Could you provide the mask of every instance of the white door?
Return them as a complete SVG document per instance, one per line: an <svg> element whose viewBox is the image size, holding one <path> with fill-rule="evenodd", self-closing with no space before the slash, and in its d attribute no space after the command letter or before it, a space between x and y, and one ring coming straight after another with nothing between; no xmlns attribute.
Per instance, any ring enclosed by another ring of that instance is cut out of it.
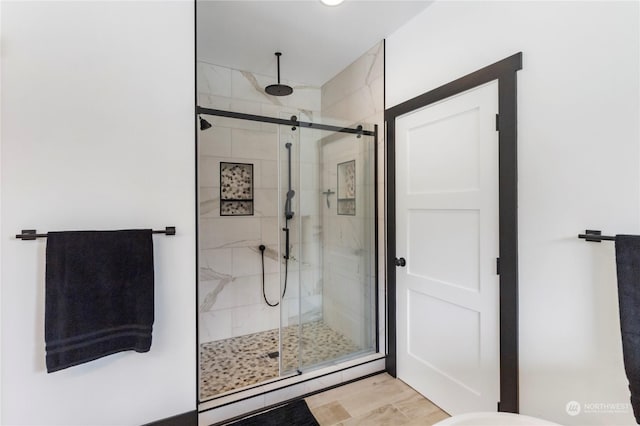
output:
<svg viewBox="0 0 640 426"><path fill-rule="evenodd" d="M496 411L499 398L499 280L496 267L499 250L498 205L498 134L496 130L496 115L498 111L498 82L492 82L399 117L396 121L396 194L397 257L406 259L406 267L396 267L397 299L397 375L404 381L451 415L474 411Z"/></svg>

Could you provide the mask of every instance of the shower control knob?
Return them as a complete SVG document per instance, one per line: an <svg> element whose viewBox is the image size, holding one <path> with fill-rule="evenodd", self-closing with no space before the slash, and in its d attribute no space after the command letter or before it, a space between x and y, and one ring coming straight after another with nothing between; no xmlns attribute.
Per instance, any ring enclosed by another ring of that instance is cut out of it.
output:
<svg viewBox="0 0 640 426"><path fill-rule="evenodd" d="M402 257L400 258L396 258L395 260L395 264L396 266L405 267L406 265L406 260Z"/></svg>

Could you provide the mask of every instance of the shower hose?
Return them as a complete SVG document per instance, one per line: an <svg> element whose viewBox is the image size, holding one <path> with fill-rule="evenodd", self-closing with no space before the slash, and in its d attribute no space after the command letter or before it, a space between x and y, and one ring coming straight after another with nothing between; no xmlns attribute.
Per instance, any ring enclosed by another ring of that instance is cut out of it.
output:
<svg viewBox="0 0 640 426"><path fill-rule="evenodd" d="M261 251L262 269L262 289L263 297L265 302L268 306L273 307L278 306L280 302L273 303L273 304L269 302L266 295L265 286L265 267L264 254L266 247L265 245L260 245L259 250ZM284 287L282 296L283 300L286 293L288 273L288 256L285 256L285 268Z"/></svg>

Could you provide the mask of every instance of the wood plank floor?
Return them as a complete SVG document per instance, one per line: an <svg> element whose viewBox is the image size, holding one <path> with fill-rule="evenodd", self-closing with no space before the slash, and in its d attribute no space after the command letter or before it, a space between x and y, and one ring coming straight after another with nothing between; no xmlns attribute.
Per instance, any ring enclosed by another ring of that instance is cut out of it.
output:
<svg viewBox="0 0 640 426"><path fill-rule="evenodd" d="M339 425L349 426L358 425L384 425L429 426L450 416L449 415L401 381L384 373L311 396L305 399L314 416L322 426Z"/></svg>

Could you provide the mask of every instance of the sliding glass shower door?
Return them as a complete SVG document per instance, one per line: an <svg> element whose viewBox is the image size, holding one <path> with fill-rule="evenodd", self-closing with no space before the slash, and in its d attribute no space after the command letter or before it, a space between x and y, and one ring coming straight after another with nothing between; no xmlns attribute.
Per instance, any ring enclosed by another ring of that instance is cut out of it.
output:
<svg viewBox="0 0 640 426"><path fill-rule="evenodd" d="M284 294L281 319L282 374L292 374L375 351L375 138L365 133L366 128L360 133L351 133L307 127L280 126L280 197L282 208L280 216L282 262L281 267L281 288ZM357 128L344 123L340 125L331 124L337 129ZM300 121L311 121L303 116Z"/></svg>
<svg viewBox="0 0 640 426"><path fill-rule="evenodd" d="M290 124L280 124L272 118L212 110L210 115L202 114L213 125L200 131L198 144L199 228L199 282L200 400L204 401L239 390L257 386L375 351L375 140L371 129L348 123L333 123L329 126L313 122L312 114L284 112L276 118Z"/></svg>

